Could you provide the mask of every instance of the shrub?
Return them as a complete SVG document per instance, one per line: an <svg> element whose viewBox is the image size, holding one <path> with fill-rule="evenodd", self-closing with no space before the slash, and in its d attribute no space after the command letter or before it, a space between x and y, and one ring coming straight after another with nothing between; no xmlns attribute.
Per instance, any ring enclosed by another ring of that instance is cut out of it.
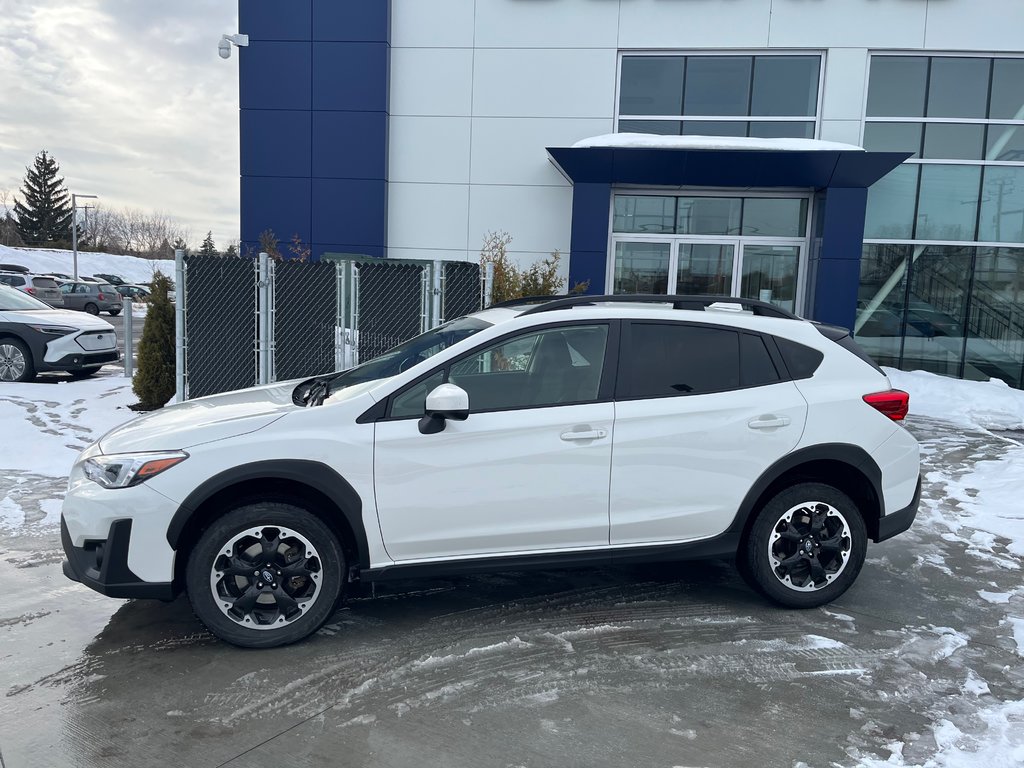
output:
<svg viewBox="0 0 1024 768"><path fill-rule="evenodd" d="M175 322L174 309L167 295L171 285L170 280L158 271L154 277L152 294L138 350L138 368L133 381L133 389L140 401L138 410L154 410L162 407L175 395Z"/></svg>
<svg viewBox="0 0 1024 768"><path fill-rule="evenodd" d="M481 268L489 264L493 265L492 304L525 297L557 295L562 291L567 280L559 275L562 254L556 250L548 257L538 260L528 267L521 269L514 264L508 254L508 247L512 241L512 236L506 232L489 232L485 237L480 256ZM590 283L578 283L573 286L572 293L585 293Z"/></svg>

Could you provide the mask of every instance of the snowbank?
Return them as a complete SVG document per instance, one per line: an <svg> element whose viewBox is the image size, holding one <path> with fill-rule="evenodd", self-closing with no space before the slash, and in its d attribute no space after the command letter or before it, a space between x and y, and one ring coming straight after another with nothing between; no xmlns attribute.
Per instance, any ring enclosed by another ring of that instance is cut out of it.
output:
<svg viewBox="0 0 1024 768"><path fill-rule="evenodd" d="M79 275L90 276L96 273L114 274L120 276L130 283L147 283L152 280L155 271L159 270L172 279L174 275L174 260L151 260L130 256L78 251ZM0 262L18 264L26 267L33 272L45 274L55 272L71 275L73 271L73 252L69 250L32 248L17 248L0 245Z"/></svg>
<svg viewBox="0 0 1024 768"><path fill-rule="evenodd" d="M618 133L601 135L580 140L573 144L573 148L592 148L596 147L719 150L822 151L864 151L862 147L841 143L810 139L702 136L672 136L630 133Z"/></svg>
<svg viewBox="0 0 1024 768"><path fill-rule="evenodd" d="M884 368L894 387L910 393L910 414L928 416L978 428L999 430L1024 429L1024 391L1012 389L1002 381L994 379L984 382L960 380L921 371L906 372L888 368Z"/></svg>

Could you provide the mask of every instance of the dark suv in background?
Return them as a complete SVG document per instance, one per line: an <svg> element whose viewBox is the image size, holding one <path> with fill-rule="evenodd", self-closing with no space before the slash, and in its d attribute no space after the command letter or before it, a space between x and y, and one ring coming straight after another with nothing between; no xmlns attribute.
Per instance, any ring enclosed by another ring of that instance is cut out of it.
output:
<svg viewBox="0 0 1024 768"><path fill-rule="evenodd" d="M65 308L85 311L95 316L104 311L113 316L118 315L122 310L122 297L113 286L107 283L77 282L63 282L60 286L60 290L63 295Z"/></svg>

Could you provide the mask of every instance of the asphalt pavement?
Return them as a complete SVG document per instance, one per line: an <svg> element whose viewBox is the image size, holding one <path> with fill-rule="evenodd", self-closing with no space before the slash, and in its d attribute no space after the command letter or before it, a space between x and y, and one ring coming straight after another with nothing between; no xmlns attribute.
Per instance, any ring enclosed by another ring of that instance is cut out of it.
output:
<svg viewBox="0 0 1024 768"><path fill-rule="evenodd" d="M0 762L7 768L47 766L381 766L501 766L832 766L924 764L940 750L990 737L992 707L1024 699L1024 670L1007 616L1021 607L1021 559L996 541L984 557L972 541L932 522L956 506L946 486L978 461L1001 456L1008 443L990 434L958 431L936 422L910 420L925 449L924 508L910 532L869 548L867 564L852 590L825 608L797 611L776 608L748 589L728 562L713 561L651 567L508 573L389 585L351 597L316 636L294 646L264 651L239 650L215 639L195 620L185 598L169 603L111 600L63 578L58 533L37 522L51 518L65 481L0 470L0 490L25 510L25 526L0 533Z"/></svg>

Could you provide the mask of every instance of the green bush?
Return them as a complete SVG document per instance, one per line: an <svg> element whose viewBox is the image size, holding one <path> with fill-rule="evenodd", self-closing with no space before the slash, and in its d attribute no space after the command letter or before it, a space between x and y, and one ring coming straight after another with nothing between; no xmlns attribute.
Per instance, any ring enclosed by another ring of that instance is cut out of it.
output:
<svg viewBox="0 0 1024 768"><path fill-rule="evenodd" d="M133 389L140 401L139 410L154 410L162 407L175 395L175 322L174 309L167 294L171 284L167 277L158 272L154 276L152 293L138 350L138 366L133 382ZM130 342L127 350L130 355Z"/></svg>
<svg viewBox="0 0 1024 768"><path fill-rule="evenodd" d="M489 264L493 265L493 276L491 300L494 304L515 299L536 296L549 296L558 295L563 289L567 280L559 275L561 255L557 249L547 257L537 261L528 267L520 269L512 261L507 252L513 237L506 232L491 232L486 235L480 257L481 268ZM573 286L571 293L585 293L589 286L589 282L578 283Z"/></svg>

